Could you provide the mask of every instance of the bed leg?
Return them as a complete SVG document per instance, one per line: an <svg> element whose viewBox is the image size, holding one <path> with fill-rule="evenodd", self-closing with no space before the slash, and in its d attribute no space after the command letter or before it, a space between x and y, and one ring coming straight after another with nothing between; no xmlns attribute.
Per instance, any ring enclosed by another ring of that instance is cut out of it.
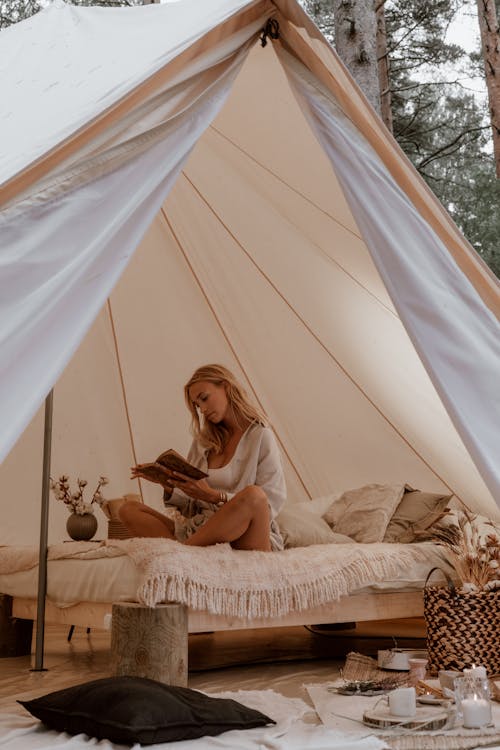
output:
<svg viewBox="0 0 500 750"><path fill-rule="evenodd" d="M158 605L154 608L149 608L136 603L127 603L112 604L111 635L111 647L114 673L118 676L122 675L144 677L168 684L186 687L188 666L188 633L187 606L173 602Z"/></svg>
<svg viewBox="0 0 500 750"><path fill-rule="evenodd" d="M29 655L31 652L33 621L22 619L12 617L12 597L4 594L0 594L0 657L7 657Z"/></svg>

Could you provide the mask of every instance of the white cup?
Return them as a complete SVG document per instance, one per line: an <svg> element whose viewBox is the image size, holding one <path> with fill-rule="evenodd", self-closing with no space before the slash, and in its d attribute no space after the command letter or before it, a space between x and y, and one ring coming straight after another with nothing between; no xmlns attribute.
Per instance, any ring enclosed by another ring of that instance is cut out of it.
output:
<svg viewBox="0 0 500 750"><path fill-rule="evenodd" d="M388 694L388 698L390 713L395 716L408 717L416 716L416 692L414 687L408 687L406 688L398 688L392 691Z"/></svg>

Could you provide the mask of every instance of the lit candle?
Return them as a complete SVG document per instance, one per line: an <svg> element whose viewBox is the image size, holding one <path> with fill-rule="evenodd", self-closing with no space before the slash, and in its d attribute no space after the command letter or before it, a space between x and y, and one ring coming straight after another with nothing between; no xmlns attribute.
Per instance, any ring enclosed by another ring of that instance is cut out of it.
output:
<svg viewBox="0 0 500 750"><path fill-rule="evenodd" d="M461 708L463 716L463 725L467 728L480 728L488 725L491 721L491 707L490 702L486 699L475 696L472 698L466 698L461 701Z"/></svg>
<svg viewBox="0 0 500 750"><path fill-rule="evenodd" d="M463 670L464 674L471 676L471 677L485 679L487 678L487 671L485 667L480 665L474 665L470 668L466 668Z"/></svg>
<svg viewBox="0 0 500 750"><path fill-rule="evenodd" d="M407 688L398 688L392 691L388 695L390 713L396 716L409 717L416 715L416 692L414 687L409 687Z"/></svg>

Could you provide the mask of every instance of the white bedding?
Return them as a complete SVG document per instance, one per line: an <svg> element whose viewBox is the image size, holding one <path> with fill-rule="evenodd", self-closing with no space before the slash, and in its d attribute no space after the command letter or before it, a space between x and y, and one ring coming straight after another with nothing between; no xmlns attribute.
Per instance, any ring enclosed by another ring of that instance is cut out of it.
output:
<svg viewBox="0 0 500 750"><path fill-rule="evenodd" d="M89 559L64 559L48 560L47 596L49 600L61 607L67 607L81 601L104 602L137 600L139 591L144 579L144 572L135 563L132 557L124 553L118 556ZM343 555L349 556L349 549L359 551L368 547L371 552L391 553L393 558L391 564L393 574L384 579L380 574L363 581L360 585L349 589L349 593L361 593L379 591L412 591L422 589L430 569L436 565L449 569L440 547L429 543L414 545L389 545L385 544L365 545L316 545L326 568L331 562L328 551L338 560ZM0 554L0 592L22 598L36 598L38 583L38 566L8 574L2 571ZM398 547L401 552L400 563L395 563ZM257 553L261 555L283 555L283 553ZM228 569L226 575L232 576L235 571ZM198 556L203 560L203 551L199 549ZM233 556L230 552L228 560L233 561ZM239 560L242 553L235 553ZM248 556L256 553L244 553Z"/></svg>

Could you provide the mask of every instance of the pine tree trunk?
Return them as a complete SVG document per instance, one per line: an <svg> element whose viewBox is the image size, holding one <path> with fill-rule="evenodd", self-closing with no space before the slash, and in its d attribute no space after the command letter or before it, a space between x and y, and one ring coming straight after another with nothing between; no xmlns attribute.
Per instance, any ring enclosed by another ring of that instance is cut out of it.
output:
<svg viewBox="0 0 500 750"><path fill-rule="evenodd" d="M493 145L496 168L496 176L500 179L500 33L494 0L477 0L479 24L489 101L489 106L493 136Z"/></svg>
<svg viewBox="0 0 500 750"><path fill-rule="evenodd" d="M387 47L387 41L384 6L386 0L378 0L378 4L376 8L377 34L377 52L381 115L384 122L389 131L393 133L393 126L391 102L391 93L389 72L390 64Z"/></svg>
<svg viewBox="0 0 500 750"><path fill-rule="evenodd" d="M377 24L374 4L374 0L334 0L335 28L335 46L339 55L368 99L380 115L380 94L377 59Z"/></svg>

